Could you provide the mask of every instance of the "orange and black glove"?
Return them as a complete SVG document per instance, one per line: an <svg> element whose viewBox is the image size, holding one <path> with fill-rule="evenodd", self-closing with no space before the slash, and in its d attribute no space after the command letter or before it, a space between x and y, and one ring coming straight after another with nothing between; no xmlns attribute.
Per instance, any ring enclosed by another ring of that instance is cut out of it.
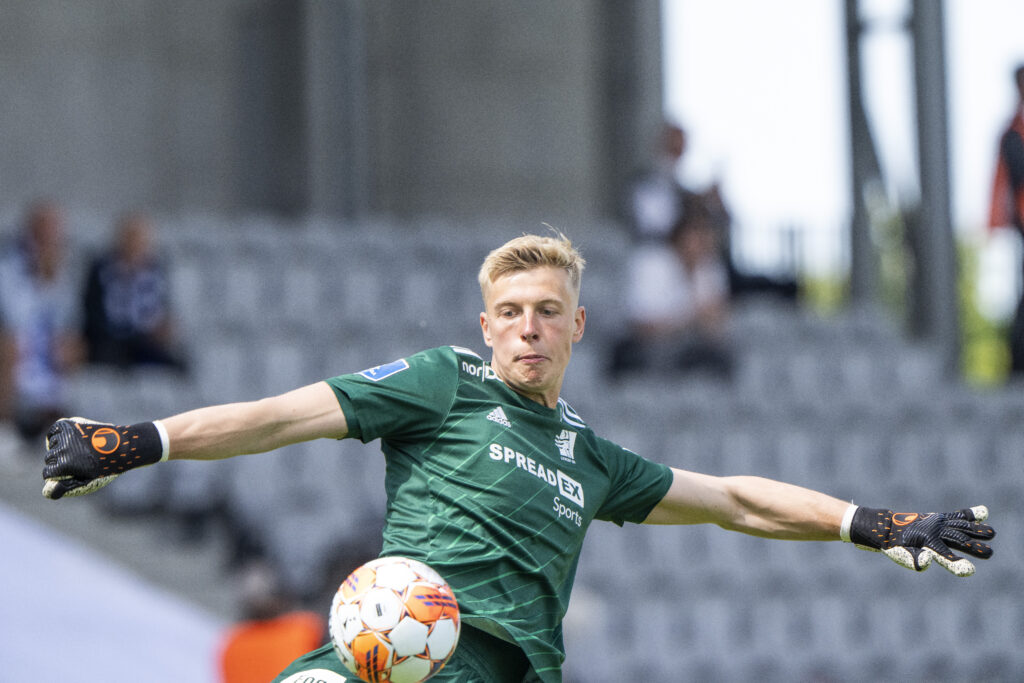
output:
<svg viewBox="0 0 1024 683"><path fill-rule="evenodd" d="M933 560L955 575L963 577L972 575L976 569L970 560L955 554L954 550L979 559L988 559L994 552L987 542L995 536L995 530L984 522L988 517L988 509L983 505L948 513L897 513L890 510L859 507L852 507L844 523L843 538L862 548L884 553L897 564L918 571L925 571Z"/></svg>
<svg viewBox="0 0 1024 683"><path fill-rule="evenodd" d="M91 493L101 488L125 471L167 459L162 439L156 423L150 422L122 426L98 422L78 417L57 420L46 433L46 454L43 475L44 480L43 495L48 498L58 499L64 496L78 496Z"/></svg>

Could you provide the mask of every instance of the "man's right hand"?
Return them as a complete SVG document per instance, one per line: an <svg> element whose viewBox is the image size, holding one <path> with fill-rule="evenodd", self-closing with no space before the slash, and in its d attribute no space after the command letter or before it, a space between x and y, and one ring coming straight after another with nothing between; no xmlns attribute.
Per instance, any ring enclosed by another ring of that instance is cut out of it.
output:
<svg viewBox="0 0 1024 683"><path fill-rule="evenodd" d="M163 453L161 438L154 423L150 422L127 426L118 426L77 417L59 419L46 433L46 454L43 475L44 480L43 495L55 500L65 496L79 496L94 492L106 485L126 470L160 461Z"/></svg>

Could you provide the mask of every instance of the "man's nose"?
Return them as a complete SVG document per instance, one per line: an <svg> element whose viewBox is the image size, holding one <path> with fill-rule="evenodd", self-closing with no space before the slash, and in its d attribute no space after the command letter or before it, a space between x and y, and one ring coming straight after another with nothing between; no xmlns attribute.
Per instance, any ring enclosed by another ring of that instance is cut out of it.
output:
<svg viewBox="0 0 1024 683"><path fill-rule="evenodd" d="M538 338L535 315L531 311L527 311L522 315L521 322L521 326L520 335L523 340L534 340Z"/></svg>

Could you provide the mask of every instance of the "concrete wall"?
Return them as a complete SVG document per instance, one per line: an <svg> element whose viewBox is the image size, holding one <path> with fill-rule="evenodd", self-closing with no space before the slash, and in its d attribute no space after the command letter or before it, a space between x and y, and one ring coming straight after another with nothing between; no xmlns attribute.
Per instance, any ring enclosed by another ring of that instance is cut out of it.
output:
<svg viewBox="0 0 1024 683"><path fill-rule="evenodd" d="M44 194L83 206L143 204L164 208L190 205L219 209L232 205L232 182L237 166L232 129L236 114L234 68L238 47L230 37L238 34L242 2L203 3L194 0L172 3L89 0L85 2L42 1L27 3L5 3L0 13L0 134L5 153L0 161L0 197L5 204Z"/></svg>
<svg viewBox="0 0 1024 683"><path fill-rule="evenodd" d="M0 136L0 206L20 205L37 195L50 195L76 206L110 211L136 205L164 211L316 213L354 217L369 212L471 216L501 214L546 220L607 215L620 181L660 112L660 52L658 3L573 0L516 2L452 0L424 3L411 0L226 0L217 3L120 0L5 2L0 14Z"/></svg>
<svg viewBox="0 0 1024 683"><path fill-rule="evenodd" d="M637 139L659 115L661 90L657 3L633 3L626 14L620 4L588 1L489 3L480 11L464 12L466 3L455 0L415 4L396 0L377 4L369 29L370 76L376 159L374 182L377 197L407 213L450 209L462 214L484 213L571 216L602 214L610 208L616 176L608 168L635 165L635 159L623 159L620 148L635 149ZM648 112L644 120L629 116L636 108ZM619 59L624 47L629 59ZM635 87L622 87L624 79Z"/></svg>

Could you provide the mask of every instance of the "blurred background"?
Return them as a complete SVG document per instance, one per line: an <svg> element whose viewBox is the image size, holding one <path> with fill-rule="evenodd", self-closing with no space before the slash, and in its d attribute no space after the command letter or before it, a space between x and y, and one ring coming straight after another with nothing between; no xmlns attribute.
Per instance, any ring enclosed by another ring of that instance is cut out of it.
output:
<svg viewBox="0 0 1024 683"><path fill-rule="evenodd" d="M377 553L383 505L383 460L374 444L320 442L216 463L174 463L133 473L94 496L55 503L41 499L39 426L56 412L124 423L161 417L209 403L253 399L447 343L483 350L475 272L487 251L515 235L557 228L572 237L588 260L582 303L588 307L587 337L577 348L562 395L597 432L660 462L715 474L758 474L818 488L865 505L926 510L988 504L998 531L995 557L964 581L935 568L919 576L844 545L769 542L702 528L591 527L566 625L566 681L667 680L1019 680L1024 669L1020 539L1024 398L1011 344L1022 275L1019 231L993 209L1001 138L1019 106L1013 70L1024 61L1024 6L1011 0L632 0L486 1L232 0L219 3L45 0L0 3L0 361L0 536L4 545L0 680L223 682L225 646L238 624L286 611L325 615L333 590L349 570ZM714 228L707 270L714 313L678 318L698 305L672 288L690 271L679 196L695 197ZM636 366L636 349L665 299L682 306ZM681 279L649 280L663 266Z"/></svg>

